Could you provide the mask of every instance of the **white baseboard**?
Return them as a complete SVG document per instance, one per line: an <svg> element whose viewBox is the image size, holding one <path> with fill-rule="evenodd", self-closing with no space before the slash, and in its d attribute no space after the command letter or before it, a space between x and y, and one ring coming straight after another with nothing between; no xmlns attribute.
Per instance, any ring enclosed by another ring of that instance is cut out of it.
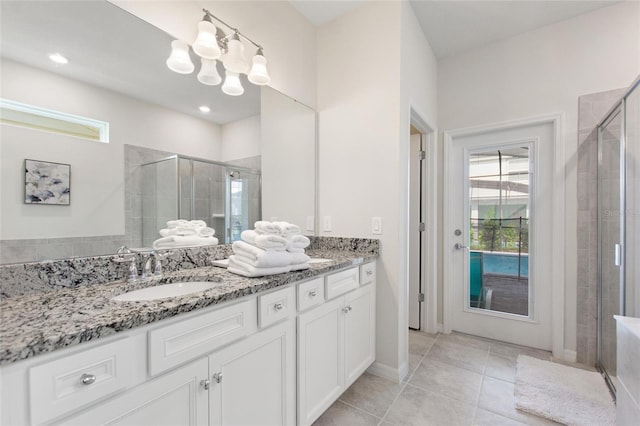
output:
<svg viewBox="0 0 640 426"><path fill-rule="evenodd" d="M404 378L408 373L408 362L405 362L397 369L384 364L378 362L374 362L367 370L367 372L376 376L390 380L397 383L401 383Z"/></svg>
<svg viewBox="0 0 640 426"><path fill-rule="evenodd" d="M577 357L577 352L572 350L564 349L563 357L564 361L570 362L572 363L576 363Z"/></svg>

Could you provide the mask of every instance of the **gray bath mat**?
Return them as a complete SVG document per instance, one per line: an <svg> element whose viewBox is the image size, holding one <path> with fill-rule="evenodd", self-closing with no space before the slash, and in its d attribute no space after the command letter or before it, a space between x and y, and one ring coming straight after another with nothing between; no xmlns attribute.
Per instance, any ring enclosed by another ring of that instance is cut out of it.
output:
<svg viewBox="0 0 640 426"><path fill-rule="evenodd" d="M569 425L581 426L594 425L616 425L615 405L603 378L599 373L571 367L526 356L520 355L517 361L517 368L514 395L517 409L558 422Z"/></svg>

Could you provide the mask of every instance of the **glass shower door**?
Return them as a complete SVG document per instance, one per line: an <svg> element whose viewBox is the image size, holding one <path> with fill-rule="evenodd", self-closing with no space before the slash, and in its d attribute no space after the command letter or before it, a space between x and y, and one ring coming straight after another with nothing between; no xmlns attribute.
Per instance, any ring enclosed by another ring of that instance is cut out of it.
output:
<svg viewBox="0 0 640 426"><path fill-rule="evenodd" d="M625 163L626 174L625 195L625 260L625 293L624 316L640 317L640 266L637 261L640 257L640 86L636 86L633 92L627 96L625 103L625 144L626 148Z"/></svg>
<svg viewBox="0 0 640 426"><path fill-rule="evenodd" d="M597 350L598 364L611 384L615 387L616 365L616 326L613 315L621 315L621 291L624 278L623 265L623 238L624 232L622 199L621 195L623 162L623 146L622 142L623 120L622 108L620 108L598 129L598 209L599 259L598 278L599 282L598 309L599 318L598 331L598 345Z"/></svg>
<svg viewBox="0 0 640 426"><path fill-rule="evenodd" d="M239 240L243 230L252 229L256 220L260 220L261 214L261 201L260 174L249 171L241 171L237 169L227 168L227 190L228 204L227 219L227 242L230 243Z"/></svg>

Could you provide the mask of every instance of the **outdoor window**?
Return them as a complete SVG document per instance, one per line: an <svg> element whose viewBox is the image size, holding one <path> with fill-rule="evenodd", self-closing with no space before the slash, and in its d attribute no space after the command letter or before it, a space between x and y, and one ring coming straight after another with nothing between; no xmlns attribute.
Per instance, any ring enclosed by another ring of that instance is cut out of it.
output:
<svg viewBox="0 0 640 426"><path fill-rule="evenodd" d="M0 99L0 123L77 137L94 141L109 143L109 124L105 122L51 110L4 99Z"/></svg>

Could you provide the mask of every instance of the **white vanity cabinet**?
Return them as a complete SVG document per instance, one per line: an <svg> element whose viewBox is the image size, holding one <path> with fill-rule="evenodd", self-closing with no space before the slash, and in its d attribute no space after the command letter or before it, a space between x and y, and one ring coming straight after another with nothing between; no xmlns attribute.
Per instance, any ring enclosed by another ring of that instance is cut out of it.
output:
<svg viewBox="0 0 640 426"><path fill-rule="evenodd" d="M375 271L375 261L362 266L339 272L325 277L325 294L334 298L320 305L298 315L298 425L312 424L375 360L375 275L365 273L371 270Z"/></svg>

